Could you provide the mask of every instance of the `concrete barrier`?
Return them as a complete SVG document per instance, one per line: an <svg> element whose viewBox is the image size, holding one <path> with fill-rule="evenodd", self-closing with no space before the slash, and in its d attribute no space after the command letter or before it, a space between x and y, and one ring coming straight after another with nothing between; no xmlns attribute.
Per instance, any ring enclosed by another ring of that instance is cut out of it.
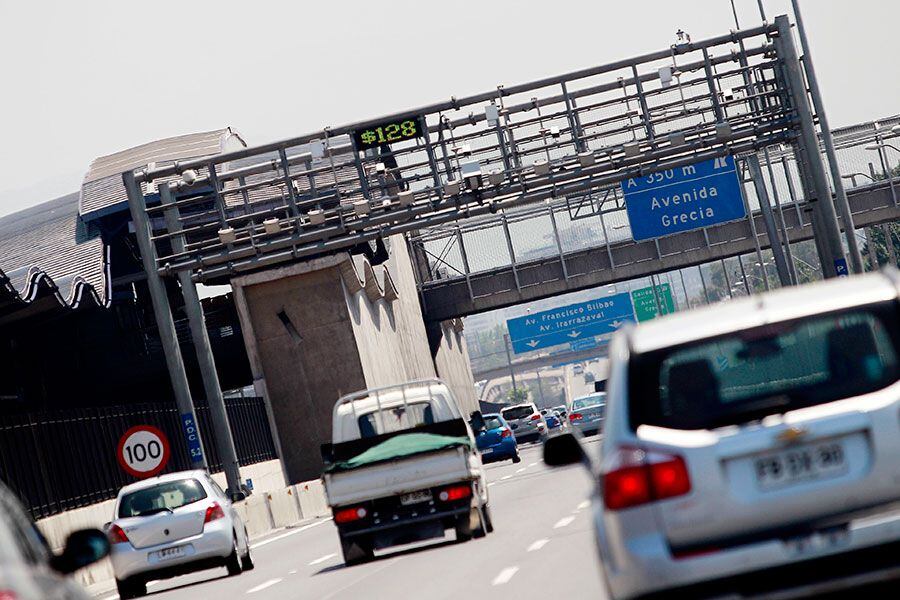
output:
<svg viewBox="0 0 900 600"><path fill-rule="evenodd" d="M321 480L313 480L299 483L293 486L299 502L302 518L323 517L331 515L325 496L325 492Z"/></svg>
<svg viewBox="0 0 900 600"><path fill-rule="evenodd" d="M270 508L268 494L254 494L243 501L235 503L234 507L241 516L244 523L251 538L256 537L274 529L275 527Z"/></svg>
<svg viewBox="0 0 900 600"><path fill-rule="evenodd" d="M275 528L281 528L290 526L298 522L302 519L302 515L296 493L293 486L273 491L266 494L268 500L273 522Z"/></svg>

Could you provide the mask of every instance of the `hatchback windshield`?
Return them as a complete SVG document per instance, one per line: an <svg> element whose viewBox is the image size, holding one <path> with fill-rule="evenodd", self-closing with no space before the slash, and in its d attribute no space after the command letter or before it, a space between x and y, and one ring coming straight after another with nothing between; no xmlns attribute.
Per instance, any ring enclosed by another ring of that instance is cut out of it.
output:
<svg viewBox="0 0 900 600"><path fill-rule="evenodd" d="M504 427L503 423L499 417L493 416L485 416L485 428L488 430Z"/></svg>
<svg viewBox="0 0 900 600"><path fill-rule="evenodd" d="M533 414L534 411L532 407L528 406L522 406L518 407L514 407L502 410L502 414L505 419L510 420L520 419L528 417Z"/></svg>
<svg viewBox="0 0 900 600"><path fill-rule="evenodd" d="M606 397L606 393L600 393L582 398L579 398L573 401L572 410L575 411L599 405L605 403Z"/></svg>
<svg viewBox="0 0 900 600"><path fill-rule="evenodd" d="M767 415L869 393L890 385L898 380L898 324L895 309L890 305L775 324L738 332L716 339L650 353L635 360L629 379L632 383L630 412L633 427L648 424L680 429L711 428L757 420Z"/></svg>
<svg viewBox="0 0 900 600"><path fill-rule="evenodd" d="M167 482L126 494L122 498L119 510L119 518L151 515L156 513L171 511L180 507L197 502L207 497L206 491L196 478Z"/></svg>

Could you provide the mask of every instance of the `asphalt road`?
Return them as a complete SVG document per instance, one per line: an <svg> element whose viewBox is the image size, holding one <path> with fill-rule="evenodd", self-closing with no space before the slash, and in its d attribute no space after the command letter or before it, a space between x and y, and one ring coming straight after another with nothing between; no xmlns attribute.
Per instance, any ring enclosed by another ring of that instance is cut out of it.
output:
<svg viewBox="0 0 900 600"><path fill-rule="evenodd" d="M378 599L487 597L534 598L605 598L599 578L599 566L591 531L588 498L591 483L586 472L578 466L551 470L542 463L540 445L521 449L522 463L507 462L487 465L490 499L495 531L484 538L457 544L449 531L445 540L396 551L384 551L373 562L348 568L343 564L336 532L330 520L315 521L256 542L253 550L256 570L229 579L222 568L150 584L148 597L157 600L192 600L212 598L222 600L253 599ZM99 596L106 600L117 598L113 593ZM588 442L595 454L597 439Z"/></svg>

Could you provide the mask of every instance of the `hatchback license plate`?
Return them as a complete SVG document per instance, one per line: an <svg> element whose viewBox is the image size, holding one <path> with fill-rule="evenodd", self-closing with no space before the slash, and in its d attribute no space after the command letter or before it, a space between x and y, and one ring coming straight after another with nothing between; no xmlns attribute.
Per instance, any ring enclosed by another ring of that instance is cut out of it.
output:
<svg viewBox="0 0 900 600"><path fill-rule="evenodd" d="M183 557L185 554L185 546L178 546L174 547L168 548L160 550L155 553L159 561L163 561Z"/></svg>
<svg viewBox="0 0 900 600"><path fill-rule="evenodd" d="M402 495L400 498L401 505L411 505L433 500L432 499L432 494L430 490L423 490Z"/></svg>
<svg viewBox="0 0 900 600"><path fill-rule="evenodd" d="M494 452L494 448L486 448L482 450L481 449L481 454L489 454Z"/></svg>
<svg viewBox="0 0 900 600"><path fill-rule="evenodd" d="M799 482L836 477L846 472L848 467L843 446L837 442L823 444L804 446L788 450L756 459L754 465L758 485L763 490L781 487Z"/></svg>

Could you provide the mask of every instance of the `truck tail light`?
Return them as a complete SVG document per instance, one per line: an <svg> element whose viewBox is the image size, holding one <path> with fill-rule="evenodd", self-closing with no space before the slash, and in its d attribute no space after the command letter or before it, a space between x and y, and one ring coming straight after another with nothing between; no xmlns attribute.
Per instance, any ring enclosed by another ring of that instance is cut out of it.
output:
<svg viewBox="0 0 900 600"><path fill-rule="evenodd" d="M443 502L448 502L465 499L471 497L472 493L471 486L467 485L455 485L441 490L438 495L438 499Z"/></svg>
<svg viewBox="0 0 900 600"><path fill-rule="evenodd" d="M126 543L130 542L125 532L119 525L114 524L110 526L107 534L108 539L111 544ZM2 600L2 595L0 595L0 600Z"/></svg>
<svg viewBox="0 0 900 600"><path fill-rule="evenodd" d="M691 484L685 461L681 456L659 452L650 452L637 448L620 448L613 459L613 466L601 475L603 487L604 503L609 510L617 510L684 495L690 492Z"/></svg>
<svg viewBox="0 0 900 600"><path fill-rule="evenodd" d="M204 521L204 525L205 524L210 522L225 517L224 513L221 507L217 502L213 502L206 510Z"/></svg>
<svg viewBox="0 0 900 600"><path fill-rule="evenodd" d="M366 507L351 507L336 510L334 513L334 520L336 523L343 524L361 520L365 518L368 514Z"/></svg>

